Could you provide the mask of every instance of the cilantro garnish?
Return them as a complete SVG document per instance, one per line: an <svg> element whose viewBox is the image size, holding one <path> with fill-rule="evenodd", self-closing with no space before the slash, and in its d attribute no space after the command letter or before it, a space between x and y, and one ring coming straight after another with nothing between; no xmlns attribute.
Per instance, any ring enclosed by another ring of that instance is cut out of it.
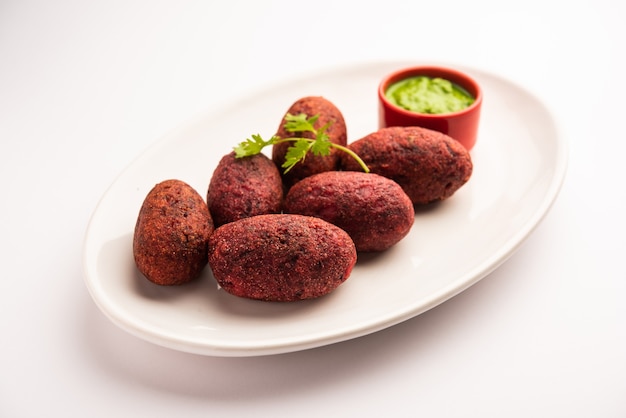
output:
<svg viewBox="0 0 626 418"><path fill-rule="evenodd" d="M287 150L282 168L284 168L286 173L290 170L299 162L304 161L307 154L311 152L315 155L320 155L325 156L330 154L331 148L335 148L347 153L353 157L359 164L365 172L369 172L369 169L359 156L347 147L331 142L326 132L331 123L326 124L317 130L314 126L320 115L317 115L308 118L306 114L302 113L297 115L286 114L284 127L288 132L297 133L312 132L315 138L313 139L298 137L292 137L284 138L274 135L269 140L265 140L258 134L252 136L234 147L236 158L241 158L258 154L267 146L287 142L294 142Z"/></svg>

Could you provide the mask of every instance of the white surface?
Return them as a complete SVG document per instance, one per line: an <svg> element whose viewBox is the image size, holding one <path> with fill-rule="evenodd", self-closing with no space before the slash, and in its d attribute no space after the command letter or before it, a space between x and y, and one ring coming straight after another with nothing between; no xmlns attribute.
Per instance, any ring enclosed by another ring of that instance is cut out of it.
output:
<svg viewBox="0 0 626 418"><path fill-rule="evenodd" d="M379 3L322 1L313 3L276 2L3 1L0 6L0 172L3 182L0 229L1 242L0 327L3 333L0 365L0 417L67 416L76 417L145 416L261 416L384 415L443 417L622 417L626 415L626 321L625 213L623 113L624 109L623 6L617 1L526 1L513 6L487 2L421 2L392 0ZM85 229L101 195L121 171L154 141L196 115L219 107L227 100L286 78L313 73L328 66L380 59L443 61L484 68L524 85L558 112L570 144L569 170L561 193L549 214L514 256L478 284L427 313L386 330L346 342L290 354L245 358L216 358L178 352L136 338L111 323L94 304L84 284L81 259ZM300 19L290 27L290 15Z"/></svg>
<svg viewBox="0 0 626 418"><path fill-rule="evenodd" d="M297 303L277 304L241 299L219 290L207 267L201 278L186 286L165 288L151 284L137 273L132 254L132 237L139 210L146 196L155 184L170 178L182 179L202 194L206 193L212 172L223 155L229 153L234 145L258 132L271 136L285 112L297 99L312 94L322 95L335 103L344 114L351 142L377 130L377 101L375 91L382 77L391 72L412 65L406 62L386 61L340 67L271 87L233 102L218 111L203 115L158 142L129 166L106 192L91 219L84 244L85 282L97 305L117 324L127 331L163 346L193 353L223 356L247 356L284 353L321 346L372 333L417 315L441 303L485 277L511 255L543 218L558 194L567 167L567 143L559 132L552 113L524 89L490 73L461 67L480 83L486 97L479 141L472 153L474 168L470 181L450 199L426 210L418 210L410 233L392 249L376 255L361 256L348 281L326 298Z"/></svg>

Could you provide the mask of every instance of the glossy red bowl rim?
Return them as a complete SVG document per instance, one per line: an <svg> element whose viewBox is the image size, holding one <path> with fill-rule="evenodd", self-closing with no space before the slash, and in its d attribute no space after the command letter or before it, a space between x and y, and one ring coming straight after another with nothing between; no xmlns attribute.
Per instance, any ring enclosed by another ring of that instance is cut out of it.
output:
<svg viewBox="0 0 626 418"><path fill-rule="evenodd" d="M472 112L482 104L483 95L481 87L475 79L464 72L448 67L433 65L418 65L397 70L389 74L383 78L379 85L378 91L379 99L388 107L407 117L417 117L427 119L435 119L450 118L459 115L463 115ZM453 112L435 114L421 113L408 110L398 106L387 99L385 94L388 87L392 84L406 78L420 75L443 78L460 86L469 92L474 98L474 102L469 106L459 111Z"/></svg>

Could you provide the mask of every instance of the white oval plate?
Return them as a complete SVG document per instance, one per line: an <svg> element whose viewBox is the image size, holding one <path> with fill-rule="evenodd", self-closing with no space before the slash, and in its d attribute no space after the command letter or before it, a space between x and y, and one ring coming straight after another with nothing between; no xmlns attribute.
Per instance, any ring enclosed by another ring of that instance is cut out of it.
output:
<svg viewBox="0 0 626 418"><path fill-rule="evenodd" d="M198 281L179 287L161 287L151 284L136 271L132 254L132 234L139 209L147 193L157 183L170 177L184 180L205 196L212 172L221 157L239 142L256 133L268 138L274 133L284 113L293 102L302 96L321 95L334 102L343 113L348 127L349 142L377 129L377 86L380 79L389 72L412 64L404 62L387 62L346 67L275 86L234 103L217 112L200 117L163 138L129 166L104 194L90 221L84 243L84 267L86 284L96 304L116 324L130 333L162 346L193 353L218 356L248 356L274 354L313 348L372 333L413 317L445 301L480 280L508 258L543 218L557 196L565 174L567 162L566 142L559 136L554 118L543 104L529 92L505 79L482 71L460 68L474 76L484 89L484 101L478 141L472 152L474 171L471 180L447 201L416 213L415 223L410 234L392 249L377 255L361 256L350 278L331 294L315 300L292 303L271 303L237 298L219 289L208 267Z"/></svg>

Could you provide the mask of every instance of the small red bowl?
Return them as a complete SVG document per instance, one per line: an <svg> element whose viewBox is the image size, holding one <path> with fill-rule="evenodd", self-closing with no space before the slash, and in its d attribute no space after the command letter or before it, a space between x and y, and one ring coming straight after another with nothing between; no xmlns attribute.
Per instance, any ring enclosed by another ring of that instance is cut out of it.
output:
<svg viewBox="0 0 626 418"><path fill-rule="evenodd" d="M383 78L378 88L379 106L379 129L391 126L418 126L438 131L444 133L460 142L469 151L475 146L477 136L483 95L480 85L471 77L460 71L448 68L436 66L417 66L399 70L392 73ZM394 104L386 97L385 93L389 86L396 82L415 76L426 76L443 78L461 87L471 94L475 100L470 106L462 110L450 113L432 114L419 113L402 108Z"/></svg>

